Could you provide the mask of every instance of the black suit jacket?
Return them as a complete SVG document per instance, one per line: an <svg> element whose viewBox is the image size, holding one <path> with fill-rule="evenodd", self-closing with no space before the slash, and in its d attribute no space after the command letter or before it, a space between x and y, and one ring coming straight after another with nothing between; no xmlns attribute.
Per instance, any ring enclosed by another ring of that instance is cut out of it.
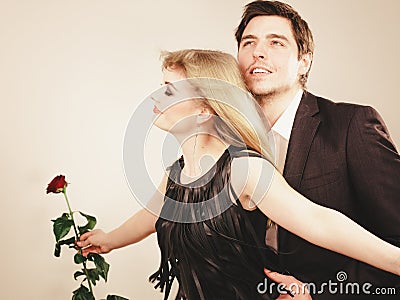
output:
<svg viewBox="0 0 400 300"><path fill-rule="evenodd" d="M311 200L321 205L340 211L379 237L394 244L398 244L400 236L400 157L379 114L372 107L333 102L313 95L305 90L296 115L289 143L284 172L284 177L291 186ZM344 256L315 246L279 227L278 233L279 259L282 269L304 282L316 284L317 290L312 299L352 299L355 293L350 290L350 283L359 283L361 296L356 299L363 299L369 296L361 291L362 283L369 282L374 286L367 289L377 299L383 298L377 295L376 287L397 287L396 294L392 299L397 299L400 294L400 278ZM327 285L321 294L321 283L329 284L329 280L336 285L338 292L328 291ZM339 282L345 292L339 293ZM341 277L337 280L338 273L348 278ZM347 292L343 288L348 288Z"/></svg>

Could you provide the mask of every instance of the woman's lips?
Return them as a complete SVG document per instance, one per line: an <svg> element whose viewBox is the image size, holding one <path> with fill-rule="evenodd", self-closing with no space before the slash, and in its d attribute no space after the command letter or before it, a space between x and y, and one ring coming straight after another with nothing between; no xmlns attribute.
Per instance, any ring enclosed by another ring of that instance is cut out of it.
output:
<svg viewBox="0 0 400 300"><path fill-rule="evenodd" d="M161 114L162 113L154 104L153 111L155 114Z"/></svg>

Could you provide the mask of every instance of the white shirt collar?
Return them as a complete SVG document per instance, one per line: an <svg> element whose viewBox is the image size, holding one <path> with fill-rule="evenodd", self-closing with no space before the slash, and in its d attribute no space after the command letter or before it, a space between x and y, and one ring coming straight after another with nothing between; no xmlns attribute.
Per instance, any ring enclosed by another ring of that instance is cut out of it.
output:
<svg viewBox="0 0 400 300"><path fill-rule="evenodd" d="M280 135L288 141L289 141L294 121L296 113L300 103L302 97L303 91L302 89L299 89L295 96L288 106L272 127L271 130L272 130Z"/></svg>

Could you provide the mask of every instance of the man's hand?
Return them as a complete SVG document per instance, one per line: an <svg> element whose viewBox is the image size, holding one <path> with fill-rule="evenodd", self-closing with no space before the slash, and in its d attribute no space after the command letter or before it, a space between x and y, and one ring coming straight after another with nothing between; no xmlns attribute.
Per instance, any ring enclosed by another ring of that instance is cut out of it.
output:
<svg viewBox="0 0 400 300"><path fill-rule="evenodd" d="M80 238L80 241L77 242L77 246L81 248L82 248L82 255L86 257L89 253L105 254L109 252L113 249L108 245L109 243L109 239L106 233L99 229L95 229L95 230L84 233Z"/></svg>
<svg viewBox="0 0 400 300"><path fill-rule="evenodd" d="M271 271L267 269L264 269L265 274L272 280L279 284L284 288L291 292L292 295L288 294L281 294L276 300L312 300L312 299L306 286L301 282L292 276L286 275Z"/></svg>

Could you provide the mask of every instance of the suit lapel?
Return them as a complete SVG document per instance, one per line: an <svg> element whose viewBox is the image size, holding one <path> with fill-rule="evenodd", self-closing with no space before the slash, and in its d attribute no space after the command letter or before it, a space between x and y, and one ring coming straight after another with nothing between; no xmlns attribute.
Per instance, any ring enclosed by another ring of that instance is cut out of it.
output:
<svg viewBox="0 0 400 300"><path fill-rule="evenodd" d="M297 190L299 189L303 173L313 139L320 123L320 119L314 116L319 112L319 110L316 97L304 90L303 96L296 114L289 142L285 164L283 175L288 183Z"/></svg>
<svg viewBox="0 0 400 300"><path fill-rule="evenodd" d="M316 97L304 90L303 96L296 114L289 142L283 175L290 186L297 190L299 190L305 167L313 140L320 123L320 119L316 115L319 111ZM289 241L288 238L291 234L283 228L279 226L278 231L278 247L282 254L279 256L279 260L282 270L287 270L286 253L293 253L298 246L296 239Z"/></svg>

